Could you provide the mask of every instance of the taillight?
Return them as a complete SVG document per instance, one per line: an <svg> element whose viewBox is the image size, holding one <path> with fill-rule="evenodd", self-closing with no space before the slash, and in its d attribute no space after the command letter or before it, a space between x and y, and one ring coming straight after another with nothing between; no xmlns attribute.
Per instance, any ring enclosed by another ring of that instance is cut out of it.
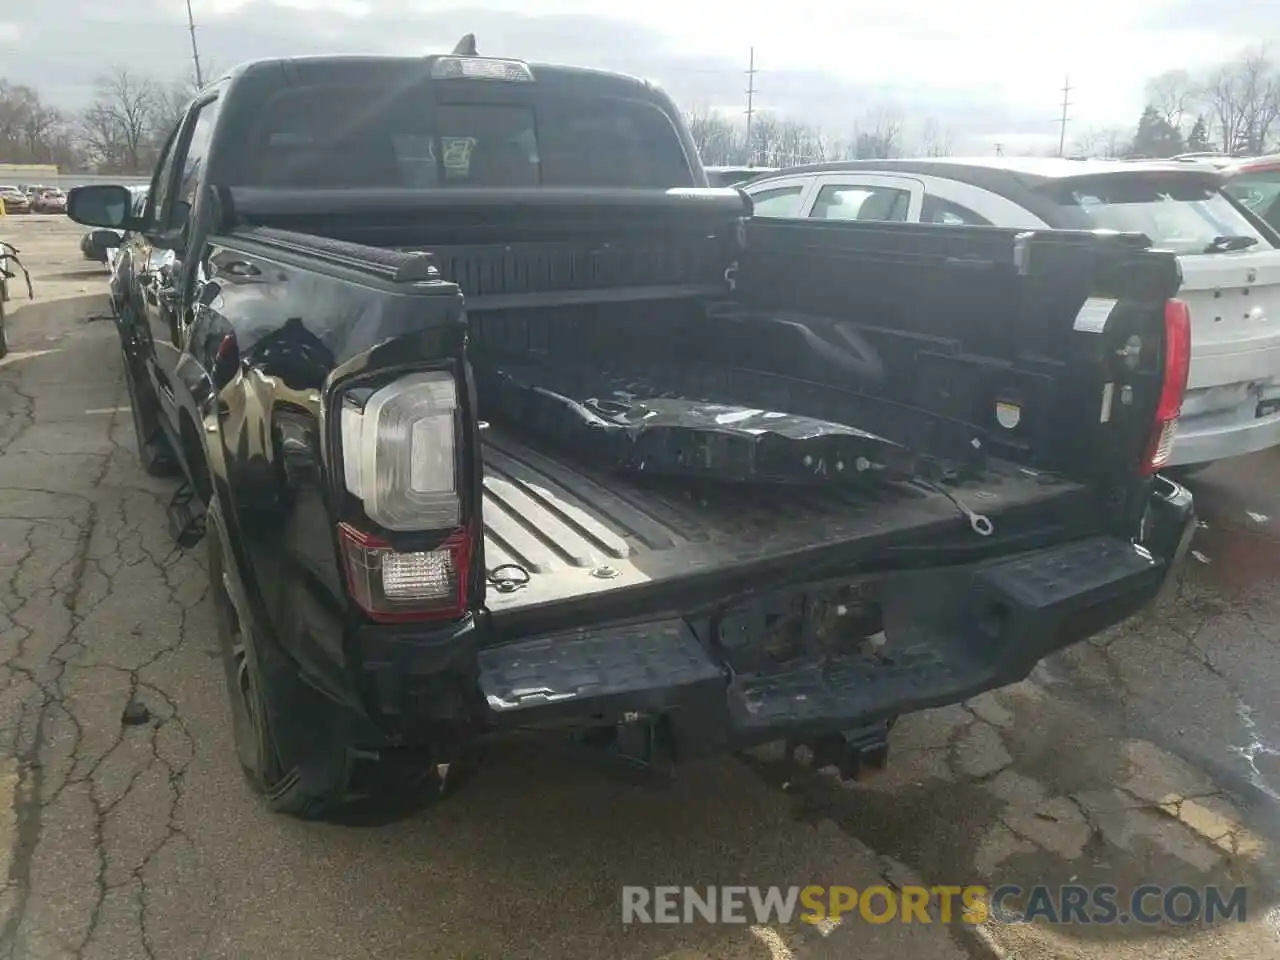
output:
<svg viewBox="0 0 1280 960"><path fill-rule="evenodd" d="M353 391L343 399L340 416L344 478L348 490L363 502L368 518L391 531L442 530L460 525L461 504L458 496L456 442L457 390L453 376L443 370L406 375L369 394L362 402Z"/></svg>
<svg viewBox="0 0 1280 960"><path fill-rule="evenodd" d="M395 549L388 539L346 521L338 526L342 557L352 598L373 620L386 621L455 618L467 611L467 578L477 533L465 515L459 490L458 393L453 375L445 370L407 374L377 389L352 389L342 397L340 412L342 471L346 489L361 502L365 517L386 532L411 533L435 545L428 549Z"/></svg>
<svg viewBox="0 0 1280 960"><path fill-rule="evenodd" d="M396 551L385 540L341 522L338 529L351 598L376 622L394 622L458 618L466 612L473 537L471 529L461 528L448 535L435 549L416 551Z"/></svg>
<svg viewBox="0 0 1280 960"><path fill-rule="evenodd" d="M1143 469L1145 474L1154 474L1168 462L1173 450L1181 408L1187 385L1191 352L1191 329L1189 308L1183 300L1169 298L1166 302L1164 316L1164 359L1161 388Z"/></svg>

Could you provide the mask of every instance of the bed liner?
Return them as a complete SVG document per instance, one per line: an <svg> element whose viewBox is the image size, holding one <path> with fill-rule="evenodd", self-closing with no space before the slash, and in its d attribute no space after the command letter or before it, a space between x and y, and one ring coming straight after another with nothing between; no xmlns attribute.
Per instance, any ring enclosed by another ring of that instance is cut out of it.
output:
<svg viewBox="0 0 1280 960"><path fill-rule="evenodd" d="M622 591L739 569L791 556L802 563L846 542L922 536L979 538L969 530L969 521L945 494L904 483L888 483L861 489L643 479L616 472L597 472L541 447L536 451L509 433L490 428L483 430L485 563L493 579L529 580L523 587L507 592L489 587L486 606L493 614ZM956 499L992 519L1037 504L1037 529L1048 526L1042 507L1049 499L1079 503L1088 492L1080 485L996 460L981 478L948 489Z"/></svg>

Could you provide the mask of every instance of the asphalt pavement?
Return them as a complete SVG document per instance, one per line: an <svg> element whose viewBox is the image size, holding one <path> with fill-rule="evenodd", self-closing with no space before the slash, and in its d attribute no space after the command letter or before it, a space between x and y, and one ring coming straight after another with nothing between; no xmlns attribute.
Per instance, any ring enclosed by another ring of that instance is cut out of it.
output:
<svg viewBox="0 0 1280 960"><path fill-rule="evenodd" d="M33 272L37 301L11 301L10 357L0 362L0 877L0 955L17 960L159 958L508 958L738 960L801 958L1157 958L1280 957L1280 696L1280 492L1280 451L1214 466L1193 485L1203 519L1186 579L1170 607L1054 657L1025 682L963 705L904 718L895 731L888 771L856 785L786 765L775 750L684 766L673 784L638 789L578 768L536 745L502 748L455 799L394 823L360 828L301 823L265 812L236 770L201 549L182 552L167 537L163 509L174 487L138 469L114 326L106 316L105 270L78 257L79 228L59 217L0 218L0 235L17 243ZM993 884L1248 885L1248 922L1208 925L870 924L853 915L828 926L622 925L622 885ZM131 703L146 722L121 722Z"/></svg>

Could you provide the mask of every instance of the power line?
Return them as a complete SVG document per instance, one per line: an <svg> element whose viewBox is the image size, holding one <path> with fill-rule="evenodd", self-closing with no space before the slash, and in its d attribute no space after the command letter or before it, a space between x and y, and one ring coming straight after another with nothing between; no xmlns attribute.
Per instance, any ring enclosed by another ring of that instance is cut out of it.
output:
<svg viewBox="0 0 1280 960"><path fill-rule="evenodd" d="M1060 121L1060 140L1058 154L1060 157L1064 155L1065 145L1065 132L1069 118L1067 110L1070 105L1069 94L1072 89L1068 77L1064 77L1064 85L1062 89L1063 96Z"/></svg>
<svg viewBox="0 0 1280 960"><path fill-rule="evenodd" d="M186 0L186 7L188 15L189 29L191 39L192 55L194 66L197 90L203 87L202 73L196 37L196 26L194 22L192 9L191 0Z"/></svg>
<svg viewBox="0 0 1280 960"><path fill-rule="evenodd" d="M754 110L754 101L755 89L754 78L757 72L754 66L754 45L749 49L749 65L746 75L748 79L748 87L746 91L747 101L746 112L746 141L748 153L748 167L753 163L753 149L751 135Z"/></svg>

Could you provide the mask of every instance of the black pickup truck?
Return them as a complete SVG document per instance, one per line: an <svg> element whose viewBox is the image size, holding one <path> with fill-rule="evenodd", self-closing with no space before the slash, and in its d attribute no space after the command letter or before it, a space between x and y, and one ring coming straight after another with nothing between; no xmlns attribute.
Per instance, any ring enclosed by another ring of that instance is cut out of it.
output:
<svg viewBox="0 0 1280 960"><path fill-rule="evenodd" d="M757 221L741 192L710 188L679 111L651 84L610 73L454 54L419 58L327 57L251 62L201 92L165 146L140 218L123 186L73 189L68 214L79 223L129 232L116 277L123 363L143 467L182 479L169 512L174 535L188 547L205 536L240 763L273 810L316 817L381 792L434 795L490 737L531 732L637 765L784 739L849 776L883 762L893 719L1024 678L1041 658L1144 609L1171 580L1194 528L1190 493L1156 473L1171 446L1186 378L1189 336L1176 259L1141 236L900 224Z"/></svg>

